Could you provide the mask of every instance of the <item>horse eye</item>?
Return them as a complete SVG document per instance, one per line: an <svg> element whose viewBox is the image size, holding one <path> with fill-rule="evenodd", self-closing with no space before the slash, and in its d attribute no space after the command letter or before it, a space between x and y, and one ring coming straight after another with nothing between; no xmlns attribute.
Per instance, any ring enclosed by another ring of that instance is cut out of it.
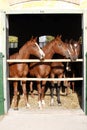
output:
<svg viewBox="0 0 87 130"><path fill-rule="evenodd" d="M59 46L62 46L61 42L60 44L59 42Z"/></svg>
<svg viewBox="0 0 87 130"><path fill-rule="evenodd" d="M33 47L36 47L36 44L34 44Z"/></svg>

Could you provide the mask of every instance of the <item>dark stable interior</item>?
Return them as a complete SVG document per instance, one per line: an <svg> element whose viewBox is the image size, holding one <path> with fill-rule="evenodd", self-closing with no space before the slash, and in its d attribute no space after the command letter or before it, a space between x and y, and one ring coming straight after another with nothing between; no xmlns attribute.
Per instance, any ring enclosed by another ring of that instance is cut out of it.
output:
<svg viewBox="0 0 87 130"><path fill-rule="evenodd" d="M81 35L82 35L81 22L81 15L77 14L17 14L15 15L9 15L9 35L13 35L18 36L19 42L19 47L21 46L28 40L33 36L40 37L38 36L47 35L51 35L53 36L62 35L62 40L68 39L68 40L72 38L76 40L78 40Z"/></svg>
<svg viewBox="0 0 87 130"><path fill-rule="evenodd" d="M82 27L81 14L11 14L13 15L9 15L9 35L19 36L18 37L18 48L10 50L9 53L13 53L19 50L20 47L28 40L33 36L39 38L39 36L48 35L56 36L58 35L62 35L62 39L64 42L67 38L69 40L73 38L74 40L78 40L81 35L82 37ZM82 75L82 62L77 62L76 65L76 71L77 77L83 76ZM80 89L78 94L82 95L82 82L80 81L81 82L76 82L77 89L76 87L74 87L78 90L79 87ZM80 66L79 68L77 67ZM80 67L80 72L79 70Z"/></svg>

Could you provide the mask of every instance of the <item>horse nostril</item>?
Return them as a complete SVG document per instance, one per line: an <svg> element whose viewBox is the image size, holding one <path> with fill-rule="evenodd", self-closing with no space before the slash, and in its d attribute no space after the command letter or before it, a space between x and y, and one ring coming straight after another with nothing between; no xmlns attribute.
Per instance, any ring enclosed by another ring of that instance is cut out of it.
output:
<svg viewBox="0 0 87 130"><path fill-rule="evenodd" d="M74 57L72 61L76 61L77 57Z"/></svg>
<svg viewBox="0 0 87 130"><path fill-rule="evenodd" d="M45 55L44 52L42 56L44 59Z"/></svg>
<svg viewBox="0 0 87 130"><path fill-rule="evenodd" d="M43 55L42 58L43 60L45 57L45 55Z"/></svg>
<svg viewBox="0 0 87 130"><path fill-rule="evenodd" d="M43 60L45 56L45 54L42 54L40 59Z"/></svg>

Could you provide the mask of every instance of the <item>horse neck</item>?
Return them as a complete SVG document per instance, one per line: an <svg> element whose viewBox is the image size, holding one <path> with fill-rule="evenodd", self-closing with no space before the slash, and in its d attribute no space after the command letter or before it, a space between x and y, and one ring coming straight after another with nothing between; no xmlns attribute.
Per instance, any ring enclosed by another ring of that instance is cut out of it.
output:
<svg viewBox="0 0 87 130"><path fill-rule="evenodd" d="M30 49L27 49L30 47L27 47L27 42L25 45L20 48L19 53L19 57L22 59L28 59L30 56Z"/></svg>
<svg viewBox="0 0 87 130"><path fill-rule="evenodd" d="M55 53L53 49L53 45L51 41L50 43L46 44L42 49L44 51L45 55L45 59L52 59L52 58L54 54Z"/></svg>

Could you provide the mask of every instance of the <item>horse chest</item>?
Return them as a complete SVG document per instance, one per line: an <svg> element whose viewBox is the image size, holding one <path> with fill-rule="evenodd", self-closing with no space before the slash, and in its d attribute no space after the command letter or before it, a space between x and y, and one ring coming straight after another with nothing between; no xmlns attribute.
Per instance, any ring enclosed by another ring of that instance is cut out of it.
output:
<svg viewBox="0 0 87 130"><path fill-rule="evenodd" d="M48 65L43 65L41 66L40 67L40 73L41 77L44 77L48 76L51 70L51 67Z"/></svg>
<svg viewBox="0 0 87 130"><path fill-rule="evenodd" d="M16 64L10 66L10 76L12 77L16 76L14 77L25 77L27 75L28 71L28 65L26 64L19 64L15 65Z"/></svg>
<svg viewBox="0 0 87 130"><path fill-rule="evenodd" d="M49 75L51 68L49 65L42 64L44 65L37 65L39 66L35 67L34 68L29 70L30 74L30 75L38 77L47 77L45 76Z"/></svg>

